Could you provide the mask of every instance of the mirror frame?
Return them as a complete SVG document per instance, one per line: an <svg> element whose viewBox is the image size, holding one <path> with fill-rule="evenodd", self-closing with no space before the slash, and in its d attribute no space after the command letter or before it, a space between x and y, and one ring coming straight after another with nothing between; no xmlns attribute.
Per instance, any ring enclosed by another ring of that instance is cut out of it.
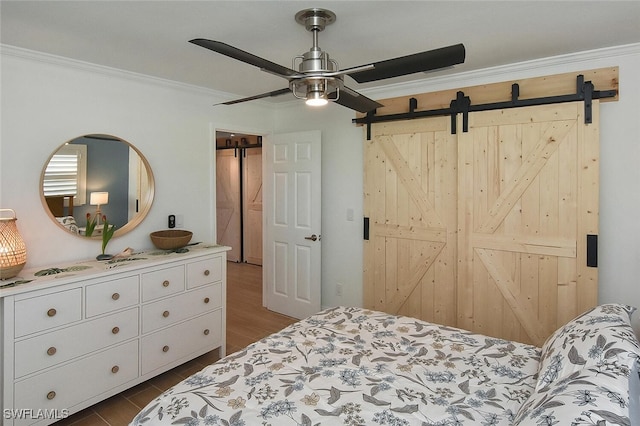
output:
<svg viewBox="0 0 640 426"><path fill-rule="evenodd" d="M83 235L72 233L59 222L53 214L48 206L44 195L43 188L45 172L47 166L55 154L65 145L80 138L87 137L96 137L107 138L124 143L131 149L135 151L147 171L149 182L146 203L140 203L143 207L136 215L123 226L115 230L113 237L118 237L124 235L137 227L146 217L152 206L155 194L155 179L149 162L139 149L129 142L119 137L110 134L98 133L88 133L71 139L58 146L47 159L42 169L39 182L39 190L41 202L46 213L56 225L67 233L81 238L98 239L103 239L100 235L88 237Z"/></svg>

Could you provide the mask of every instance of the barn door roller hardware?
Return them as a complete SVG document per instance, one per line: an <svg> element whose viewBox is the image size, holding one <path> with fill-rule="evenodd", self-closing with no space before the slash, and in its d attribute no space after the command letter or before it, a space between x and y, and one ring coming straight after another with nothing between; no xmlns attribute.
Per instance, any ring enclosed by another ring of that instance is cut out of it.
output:
<svg viewBox="0 0 640 426"><path fill-rule="evenodd" d="M463 114L463 132L468 132L468 112L473 112L540 105L580 101L584 101L585 121L588 124L592 122L592 100L613 97L617 96L617 90L594 90L594 86L591 81L584 82L584 75L577 75L576 80L576 92L572 94L560 95L527 99L519 99L519 86L516 82L512 85L511 100L507 101L475 105L471 104L470 98L461 91L457 92L456 98L451 101L449 108L445 108L430 110L416 111L418 101L414 98L409 99L409 111L405 113L392 114L380 116L375 116L375 110L360 118L353 119L352 123L367 124L367 140L371 140L371 124L379 122L407 120L432 116L444 116L449 115L451 119L451 133L456 135L456 114Z"/></svg>

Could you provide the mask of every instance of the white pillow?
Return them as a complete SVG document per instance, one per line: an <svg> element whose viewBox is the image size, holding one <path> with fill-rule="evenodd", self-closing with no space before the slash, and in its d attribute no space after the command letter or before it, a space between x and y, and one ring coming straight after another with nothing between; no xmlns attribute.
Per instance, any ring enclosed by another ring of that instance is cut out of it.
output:
<svg viewBox="0 0 640 426"><path fill-rule="evenodd" d="M572 320L552 334L543 345L541 353L536 391L579 370L586 368L594 368L603 373L621 377L628 377L633 364L640 356L640 346L630 323L630 317L636 308L619 304L604 304L584 313Z"/></svg>
<svg viewBox="0 0 640 426"><path fill-rule="evenodd" d="M632 426L636 426L640 425L640 359L634 365L632 369L631 374L629 377L629 395L630 401L629 405L630 413L630 423Z"/></svg>
<svg viewBox="0 0 640 426"><path fill-rule="evenodd" d="M576 371L554 382L542 389L535 391L516 413L513 426L550 425L564 426L575 425L637 425L631 420L634 415L629 402L629 382L626 377L622 380L618 377L603 374L594 367Z"/></svg>

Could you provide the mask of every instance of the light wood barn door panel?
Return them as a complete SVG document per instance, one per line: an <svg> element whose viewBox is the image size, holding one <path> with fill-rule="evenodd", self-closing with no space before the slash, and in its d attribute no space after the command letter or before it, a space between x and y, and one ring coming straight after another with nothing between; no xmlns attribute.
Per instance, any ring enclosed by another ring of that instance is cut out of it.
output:
<svg viewBox="0 0 640 426"><path fill-rule="evenodd" d="M263 232L262 219L262 148L253 148L245 150L243 162L244 172L243 171L244 187L243 217L244 233L244 260L248 263L262 265L262 236Z"/></svg>
<svg viewBox="0 0 640 426"><path fill-rule="evenodd" d="M238 158L234 156L234 150L217 150L216 155L216 205L217 239L218 244L231 247L231 250L227 252L227 260L237 262L241 260L241 221L240 198L240 175Z"/></svg>
<svg viewBox="0 0 640 426"><path fill-rule="evenodd" d="M598 196L598 103L594 102L594 124L584 125L583 103L562 104L472 113L469 117L469 132L458 134L458 201L458 326L488 335L540 345L559 325L597 303L597 269L586 267L586 234L597 234Z"/></svg>
<svg viewBox="0 0 640 426"><path fill-rule="evenodd" d="M364 208L365 216L370 218L370 240L365 242L364 301L366 307L392 313L412 316L443 324L454 325L456 320L455 256L456 252L456 170L457 164L455 136L450 135L450 120L446 116L424 119L373 125L372 139L365 142L365 181Z"/></svg>

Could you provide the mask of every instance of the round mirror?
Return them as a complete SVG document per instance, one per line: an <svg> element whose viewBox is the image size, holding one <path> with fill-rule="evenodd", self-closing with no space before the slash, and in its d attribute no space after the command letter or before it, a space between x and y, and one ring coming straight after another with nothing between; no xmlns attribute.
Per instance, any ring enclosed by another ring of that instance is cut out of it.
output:
<svg viewBox="0 0 640 426"><path fill-rule="evenodd" d="M144 218L150 209L154 194L154 178L149 164L141 152L128 142L115 136L100 134L90 134L76 138L65 143L50 156L42 171L40 183L41 197L44 208L55 223L66 231L82 237L101 238L105 219L110 225L115 225L114 237L123 235L136 227Z"/></svg>

